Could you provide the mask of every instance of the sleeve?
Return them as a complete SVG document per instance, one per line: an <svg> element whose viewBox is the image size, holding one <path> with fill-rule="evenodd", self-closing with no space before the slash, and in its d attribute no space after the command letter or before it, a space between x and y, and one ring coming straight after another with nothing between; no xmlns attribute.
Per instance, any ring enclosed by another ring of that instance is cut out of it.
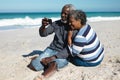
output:
<svg viewBox="0 0 120 80"><path fill-rule="evenodd" d="M43 37L48 36L48 35L53 33L54 31L55 22L53 22L53 23L45 27L44 31L41 26L39 29L39 33L41 37Z"/></svg>
<svg viewBox="0 0 120 80"><path fill-rule="evenodd" d="M80 53L83 49L86 43L86 38L82 36L77 35L74 40L72 46L70 47L73 55L75 56L76 55L80 54Z"/></svg>

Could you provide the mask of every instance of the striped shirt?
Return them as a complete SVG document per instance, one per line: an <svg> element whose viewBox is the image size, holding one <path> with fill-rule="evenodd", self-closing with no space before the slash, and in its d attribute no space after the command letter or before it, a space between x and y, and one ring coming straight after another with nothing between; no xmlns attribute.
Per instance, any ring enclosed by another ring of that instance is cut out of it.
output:
<svg viewBox="0 0 120 80"><path fill-rule="evenodd" d="M92 63L94 63L98 62L102 60L104 55L104 49L99 40L96 33L90 26L90 25L87 24L81 28L74 39L73 42L72 46L70 47L70 51L73 51L71 53L73 54L71 55L77 56L84 61Z"/></svg>

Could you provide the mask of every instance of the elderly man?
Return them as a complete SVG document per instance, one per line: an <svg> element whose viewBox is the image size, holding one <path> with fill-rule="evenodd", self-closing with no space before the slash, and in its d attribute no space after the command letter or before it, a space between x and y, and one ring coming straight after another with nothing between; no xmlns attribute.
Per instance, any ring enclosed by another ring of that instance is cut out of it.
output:
<svg viewBox="0 0 120 80"><path fill-rule="evenodd" d="M69 12L76 9L74 7L72 4L66 4L62 9L61 15L61 19L54 22L51 22L51 20L46 18L45 17L42 21L42 25L39 30L40 35L41 37L45 37L49 35L50 34L55 33L54 39L53 40L51 44L49 44L51 45L47 47L42 54L39 54L41 55L31 61L32 68L37 71L45 69L44 70L44 72L42 74L43 77L47 77L51 75L52 73L58 69L63 67L67 65L68 63L67 59L66 58L68 55L65 54L68 53L67 44L67 39L68 29L70 28L67 21ZM78 31L74 31L73 35L75 35L77 32Z"/></svg>

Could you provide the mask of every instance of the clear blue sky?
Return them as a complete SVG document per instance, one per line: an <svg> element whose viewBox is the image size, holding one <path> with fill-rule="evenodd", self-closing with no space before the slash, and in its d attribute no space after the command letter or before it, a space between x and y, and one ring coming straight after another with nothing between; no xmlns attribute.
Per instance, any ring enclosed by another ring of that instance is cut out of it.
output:
<svg viewBox="0 0 120 80"><path fill-rule="evenodd" d="M76 5L74 6L78 9L81 9L85 11L119 11L120 13L120 0L0 0L0 12L54 12L52 11L60 12L62 7L66 4L69 4L67 3L71 4Z"/></svg>

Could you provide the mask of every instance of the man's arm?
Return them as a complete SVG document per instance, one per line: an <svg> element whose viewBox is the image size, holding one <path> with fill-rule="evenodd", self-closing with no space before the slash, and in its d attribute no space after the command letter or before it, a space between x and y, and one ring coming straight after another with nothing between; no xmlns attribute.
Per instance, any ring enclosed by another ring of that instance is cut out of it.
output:
<svg viewBox="0 0 120 80"><path fill-rule="evenodd" d="M44 18L43 20L42 18L42 25L39 29L39 33L41 37L44 37L54 32L54 29L53 24L51 19Z"/></svg>

